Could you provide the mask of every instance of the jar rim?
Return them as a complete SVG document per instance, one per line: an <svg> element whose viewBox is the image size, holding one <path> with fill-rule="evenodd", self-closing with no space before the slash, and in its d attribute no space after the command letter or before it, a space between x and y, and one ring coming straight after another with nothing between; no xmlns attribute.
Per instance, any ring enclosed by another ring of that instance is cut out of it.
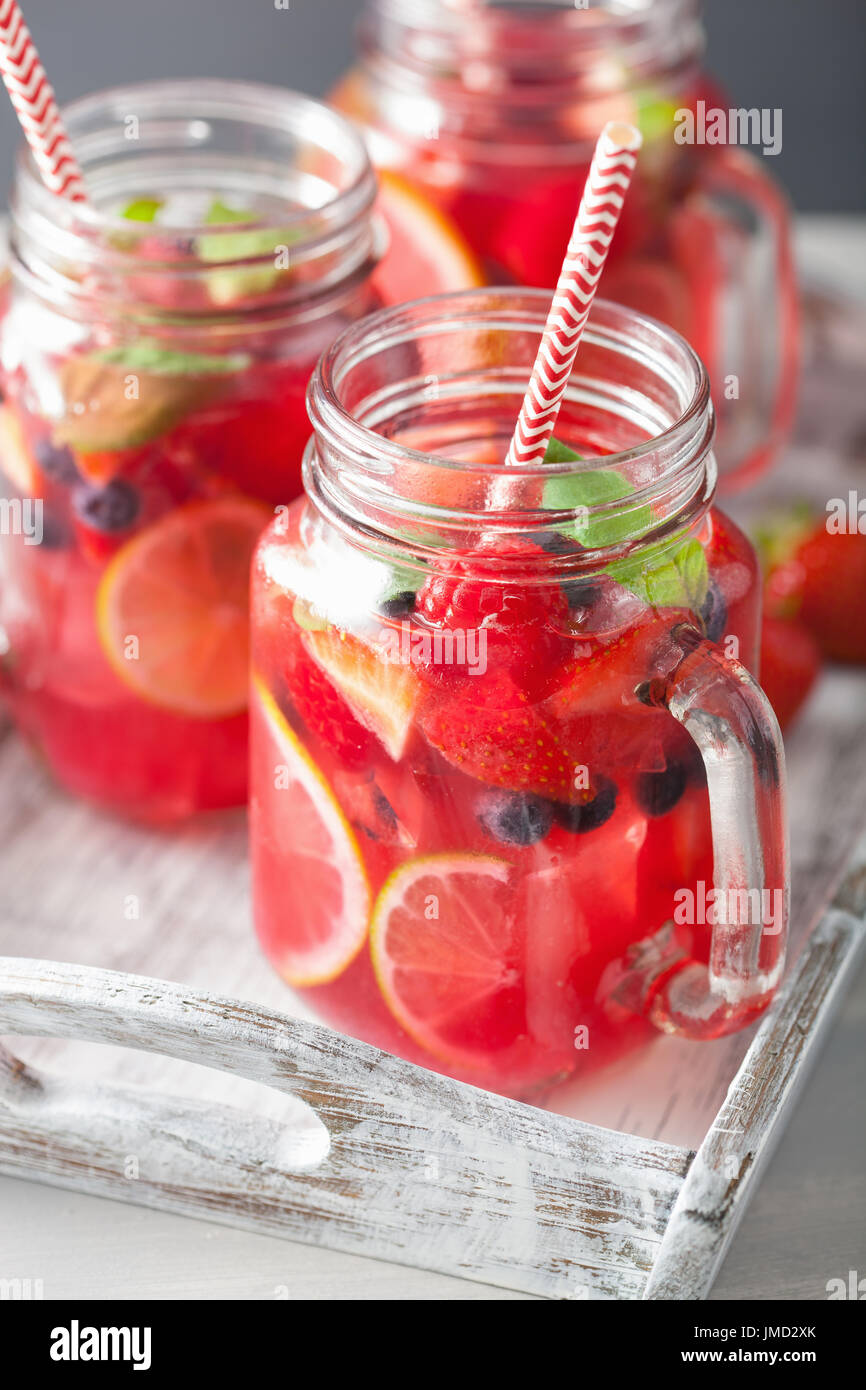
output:
<svg viewBox="0 0 866 1390"><path fill-rule="evenodd" d="M625 382L596 365L582 373L580 352L565 397L570 406L589 407L603 420L616 419L640 437L626 447L561 461L513 466L502 463L473 462L470 432L466 439L466 459L422 450L370 427L401 418L411 431L424 428L423 413L429 402L431 431L448 426L448 401L480 403L475 429L496 415L498 444L511 429L511 400L516 420L535 350L550 308L550 291L507 286L438 295L372 314L343 332L321 358L307 390L308 411L315 430L304 459L305 488L314 505L346 533L364 533L367 543L413 555L469 544L481 528L524 535L569 525L588 515L593 522L617 517L615 541L600 541L593 552L583 546L584 558L662 539L708 508L715 492L716 468L712 449L715 425L707 373L699 357L679 334L657 321L611 301L595 300L582 343L583 362L599 351L623 368ZM629 490L592 489L593 503L553 500L539 482L619 471ZM427 372L417 345L437 333L479 348L479 361ZM491 335L512 330L520 344L520 366L502 364L501 383L482 358ZM418 354L417 371L376 382L373 358L409 346ZM346 382L363 392L354 410L346 398ZM360 367L363 373L352 383L352 372Z"/></svg>
<svg viewBox="0 0 866 1390"><path fill-rule="evenodd" d="M345 117L328 105L302 93L268 84L225 79L196 78L148 81L111 87L75 100L62 108L61 114L83 172L87 173L87 154L104 148L104 135L96 131L82 137L82 129L102 113L120 124L129 116L179 117L183 108L190 108L188 118L192 124L218 118L269 126L288 135L294 133L305 118L323 138L328 133L333 143L342 142L348 174L346 186L320 207L280 211L280 222L301 228L314 222L320 227L323 211L336 226L353 220L371 205L376 195L376 178L362 136ZM21 141L16 158L16 187L35 204L56 211L59 199L44 186L29 147ZM83 231L129 231L129 220L108 213L89 200L74 203L67 200L60 203ZM202 231L200 221L185 225L172 223L171 232L179 236ZM268 227L268 219L253 218L244 227Z"/></svg>
<svg viewBox="0 0 866 1390"><path fill-rule="evenodd" d="M376 432L355 419L340 399L339 375L350 368L352 356L366 356L366 345L382 345L388 334L417 329L424 313L431 315L424 326L429 331L439 324L445 332L476 306L480 313L486 300L498 300L500 312L510 303L516 313L521 302L528 308L527 318L512 325L525 330L528 318L541 334L550 306L550 291L523 287L496 287L441 293L377 311L345 329L321 356L307 390L308 412L316 432L339 439L341 446L355 451L360 459L376 454L397 463L404 458L452 473L467 469L466 463L414 449ZM662 447L674 450L702 431L711 407L709 378L703 362L685 338L662 322L611 300L595 299L584 336L587 342L599 341L600 332L621 349L626 346L628 330L638 328L650 339L676 353L681 371L692 375L692 385L688 400L676 420L659 434L622 450L572 462L511 465L472 463L472 470L492 477L537 478L636 464ZM486 315L495 314L488 305L482 309Z"/></svg>
<svg viewBox="0 0 866 1390"><path fill-rule="evenodd" d="M696 0L597 0L590 9L571 0L523 0L467 6L440 0L369 0L359 28L362 53L375 66L376 76L408 94L416 82L429 78L432 90L450 102L468 103L474 109L501 93L496 82L490 88L492 68L530 76L531 80L508 85L509 100L533 110L545 102L565 100L576 84L592 99L653 81L656 77L691 72L703 53L705 37Z"/></svg>
<svg viewBox="0 0 866 1390"><path fill-rule="evenodd" d="M532 17L537 19L543 9L545 19L552 19L568 28L575 28L582 22L580 15L590 7L576 4L574 0L489 0L471 17L494 22L510 18L521 20ZM372 7L382 13L418 26L439 22L442 28L457 31L466 26L466 7L446 0L372 0ZM644 26L650 17L648 0L595 0L593 7L593 36L605 25L622 33L633 27ZM653 18L667 22L676 14L685 10L696 12L698 0L652 0Z"/></svg>
<svg viewBox="0 0 866 1390"><path fill-rule="evenodd" d="M305 95L264 84L205 79L141 82L92 94L71 104L62 112L91 197L80 203L58 197L43 185L28 148L20 149L10 207L11 264L14 276L71 317L93 317L95 304L102 315L134 319L140 306L147 321L238 319L250 313L315 312L370 274L385 246L375 207L379 184L362 137L344 115ZM171 202L171 215L150 221L124 217L118 209L151 195ZM199 201L210 209L227 204L229 216L199 213Z"/></svg>

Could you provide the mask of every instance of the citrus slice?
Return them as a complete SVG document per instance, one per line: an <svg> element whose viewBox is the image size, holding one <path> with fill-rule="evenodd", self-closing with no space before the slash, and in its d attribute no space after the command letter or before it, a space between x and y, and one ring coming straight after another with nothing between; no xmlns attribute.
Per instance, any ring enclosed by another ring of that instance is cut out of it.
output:
<svg viewBox="0 0 866 1390"><path fill-rule="evenodd" d="M239 496L191 503L174 511L130 540L117 552L102 577L97 596L97 626L103 650L121 681L145 700L191 718L216 719L242 711L247 703L249 643L248 630L248 586L252 552L270 513L259 504Z"/></svg>
<svg viewBox="0 0 866 1390"><path fill-rule="evenodd" d="M325 983L341 974L359 952L366 939L372 897L357 841L328 783L289 726L266 687L255 677L253 683L251 826L257 906L257 928L269 954L288 983L298 987Z"/></svg>
<svg viewBox="0 0 866 1390"><path fill-rule="evenodd" d="M491 1062L520 1035L524 1014L510 881L511 867L506 861L482 855L445 853L417 858L399 867L386 882L375 905L371 926L372 964L386 1005L407 1033L429 1051L447 1062L475 1067Z"/></svg>
<svg viewBox="0 0 866 1390"><path fill-rule="evenodd" d="M379 170L380 192L377 206L387 225L390 241L382 260L374 273L373 283L386 305L402 303L419 296L478 287L486 283L479 261L453 222L414 186L400 175L390 171Z"/></svg>
<svg viewBox="0 0 866 1390"><path fill-rule="evenodd" d="M343 697L360 723L378 737L393 760L398 761L405 750L411 730L419 691L417 677L411 668L398 662L386 660L384 651L378 651L331 625L324 630L304 632L302 640L309 653Z"/></svg>

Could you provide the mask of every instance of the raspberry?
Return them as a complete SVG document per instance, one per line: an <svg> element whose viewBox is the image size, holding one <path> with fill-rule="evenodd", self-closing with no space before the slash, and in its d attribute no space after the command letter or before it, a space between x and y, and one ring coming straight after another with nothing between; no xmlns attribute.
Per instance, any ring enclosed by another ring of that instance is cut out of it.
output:
<svg viewBox="0 0 866 1390"><path fill-rule="evenodd" d="M568 632L570 613L567 597L557 583L529 583L537 558L545 556L542 548L525 540L491 538L482 540L476 549L453 554L440 571L428 578L417 595L416 612L427 623L449 630L484 634L487 671L505 671L526 695L539 700L569 655L572 640ZM469 676L467 671L452 667L426 667L420 673L435 684Z"/></svg>

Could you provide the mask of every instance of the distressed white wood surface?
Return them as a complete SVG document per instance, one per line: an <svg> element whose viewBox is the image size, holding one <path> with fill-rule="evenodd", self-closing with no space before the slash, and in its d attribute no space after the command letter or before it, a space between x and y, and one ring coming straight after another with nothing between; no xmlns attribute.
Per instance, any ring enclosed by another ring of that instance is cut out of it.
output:
<svg viewBox="0 0 866 1390"><path fill-rule="evenodd" d="M690 1151L585 1124L442 1078L318 1025L165 982L84 967L15 957L0 958L0 1032L98 1041L161 1054L247 1078L291 1098L265 1116L242 1107L43 1075L0 1047L0 1174L20 1174L182 1214L215 1216L221 1221L545 1296L570 1299L703 1298L856 961L866 933L866 840L864 835L833 904L811 936L732 1084L726 1102L695 1157Z"/></svg>
<svg viewBox="0 0 866 1390"><path fill-rule="evenodd" d="M0 957L0 1033L92 1039L176 1057L262 1082L311 1108L269 1119L229 1106L44 1076L0 1050L0 1172L31 1176L186 1214L214 1214L226 1222L552 1297L604 1299L640 1297L692 1155L687 1151L582 1124L442 1078L320 1026L164 982L83 967Z"/></svg>

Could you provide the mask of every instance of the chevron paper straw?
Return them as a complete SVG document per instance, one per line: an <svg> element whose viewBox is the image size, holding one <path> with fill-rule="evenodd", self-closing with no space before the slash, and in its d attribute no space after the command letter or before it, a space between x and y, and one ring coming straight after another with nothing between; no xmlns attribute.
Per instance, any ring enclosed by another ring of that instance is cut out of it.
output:
<svg viewBox="0 0 866 1390"><path fill-rule="evenodd" d="M47 78L16 0L0 0L0 71L44 184L53 193L75 201L86 201L82 176L60 116L53 90Z"/></svg>
<svg viewBox="0 0 866 1390"><path fill-rule="evenodd" d="M597 143L569 245L506 462L510 466L539 464L543 461L625 198L643 138L637 128L622 122L610 122L604 127Z"/></svg>

